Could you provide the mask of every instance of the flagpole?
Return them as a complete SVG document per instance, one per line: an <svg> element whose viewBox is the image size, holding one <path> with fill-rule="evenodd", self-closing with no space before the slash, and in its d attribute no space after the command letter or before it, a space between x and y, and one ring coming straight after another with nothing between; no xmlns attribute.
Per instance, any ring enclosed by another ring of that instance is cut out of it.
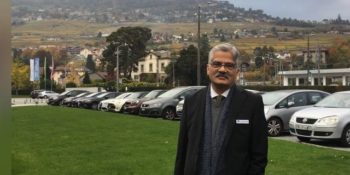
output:
<svg viewBox="0 0 350 175"><path fill-rule="evenodd" d="M45 91L47 87L46 81L47 83L46 76L46 68L47 70L46 65L46 60L47 60L45 55L44 62L44 81L45 87L44 86Z"/></svg>
<svg viewBox="0 0 350 175"><path fill-rule="evenodd" d="M52 55L51 60L52 62L51 66L50 79L51 90L52 92L53 85L52 80L53 82L53 78L54 66L54 60Z"/></svg>

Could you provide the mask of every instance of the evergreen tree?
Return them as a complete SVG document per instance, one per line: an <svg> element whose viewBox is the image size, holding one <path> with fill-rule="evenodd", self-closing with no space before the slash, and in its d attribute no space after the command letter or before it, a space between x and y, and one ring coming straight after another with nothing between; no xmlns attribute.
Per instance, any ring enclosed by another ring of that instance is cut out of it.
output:
<svg viewBox="0 0 350 175"><path fill-rule="evenodd" d="M86 71L84 75L83 82L83 84L91 84L91 79L90 81L89 73Z"/></svg>
<svg viewBox="0 0 350 175"><path fill-rule="evenodd" d="M90 70L90 71L95 72L96 68L96 65L92 58L92 55L89 54L86 61L86 66L84 66Z"/></svg>

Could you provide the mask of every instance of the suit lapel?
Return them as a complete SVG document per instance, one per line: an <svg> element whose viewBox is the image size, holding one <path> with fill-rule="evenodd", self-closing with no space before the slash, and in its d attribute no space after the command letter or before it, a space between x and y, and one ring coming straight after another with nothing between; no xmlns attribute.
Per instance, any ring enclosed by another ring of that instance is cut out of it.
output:
<svg viewBox="0 0 350 175"><path fill-rule="evenodd" d="M230 89L233 91L231 95L232 95L230 103L228 106L228 110L226 114L228 118L227 122L224 124L226 124L225 128L227 128L227 133L224 139L223 146L222 148L225 148L232 133L232 126L234 121L237 117L242 107L246 97L244 95L242 92L242 89L238 87L236 85Z"/></svg>

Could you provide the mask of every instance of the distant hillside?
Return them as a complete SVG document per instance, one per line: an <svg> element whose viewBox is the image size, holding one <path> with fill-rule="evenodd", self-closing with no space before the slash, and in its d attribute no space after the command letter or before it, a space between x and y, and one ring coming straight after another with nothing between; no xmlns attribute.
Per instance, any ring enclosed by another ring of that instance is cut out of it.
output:
<svg viewBox="0 0 350 175"><path fill-rule="evenodd" d="M74 7L97 8L95 7L102 8L125 8L129 9L140 8L165 7L184 7L194 5L200 3L205 3L208 1L202 0L13 0L13 5L28 5L40 7L49 6L53 5L63 7L70 7L70 8Z"/></svg>
<svg viewBox="0 0 350 175"><path fill-rule="evenodd" d="M201 16L202 22L218 22L222 21L233 22L249 22L253 23L262 22L266 22L277 25L282 26L309 27L314 27L319 23L288 18L273 17L267 14L262 10L246 9L237 7L233 4L226 1L209 1L213 3L208 4L208 0L12 0L13 5L13 24L22 24L29 20L62 19L67 19L84 20L95 23L111 23L115 24L123 22L131 22L140 21L168 23L189 22L196 22L196 13L198 5L202 7ZM324 21L324 23L349 25L350 21L336 20ZM29 15L32 19L26 19Z"/></svg>

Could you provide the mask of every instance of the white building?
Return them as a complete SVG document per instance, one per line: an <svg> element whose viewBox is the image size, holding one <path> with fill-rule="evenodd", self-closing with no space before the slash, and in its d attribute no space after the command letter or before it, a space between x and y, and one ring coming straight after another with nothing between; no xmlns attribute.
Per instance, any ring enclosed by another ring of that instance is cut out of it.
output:
<svg viewBox="0 0 350 175"><path fill-rule="evenodd" d="M138 81L142 81L142 76L147 75L154 75L159 82L164 82L164 79L168 76L165 72L165 68L171 63L170 55L170 51L166 51L162 50L163 51L156 51L154 52L152 51L147 55L139 60L137 65L138 69L136 72L134 70L131 74L133 80Z"/></svg>
<svg viewBox="0 0 350 175"><path fill-rule="evenodd" d="M345 68L341 69L320 69L320 71L316 70L310 70L309 76L306 70L284 71L277 72L279 76L282 76L283 80L283 86L293 86L312 85L310 86L319 85L325 86L330 85L336 85L349 86L350 84L350 68ZM317 82L320 77L320 83Z"/></svg>

